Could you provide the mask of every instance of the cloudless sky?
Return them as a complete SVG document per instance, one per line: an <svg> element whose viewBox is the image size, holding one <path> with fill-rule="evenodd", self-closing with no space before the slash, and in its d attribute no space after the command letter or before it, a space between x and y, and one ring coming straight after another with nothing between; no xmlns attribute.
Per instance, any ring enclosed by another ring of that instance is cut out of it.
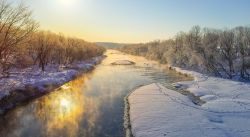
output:
<svg viewBox="0 0 250 137"><path fill-rule="evenodd" d="M33 11L33 15L36 20L40 22L41 29L50 30L54 32L61 32L69 36L74 36L82 38L89 41L93 41L126 42L130 43L139 42L145 42L157 39L166 39L172 37L179 31L188 31L193 25L200 25L201 27L220 28L230 28L241 25L250 25L250 0L23 0ZM13 0L17 2L21 0Z"/></svg>

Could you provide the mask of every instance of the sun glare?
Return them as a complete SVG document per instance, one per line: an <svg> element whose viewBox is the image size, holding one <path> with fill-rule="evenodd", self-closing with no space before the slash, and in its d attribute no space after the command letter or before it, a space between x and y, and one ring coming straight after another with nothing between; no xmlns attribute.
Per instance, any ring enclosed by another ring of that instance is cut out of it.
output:
<svg viewBox="0 0 250 137"><path fill-rule="evenodd" d="M62 5L68 7L70 7L74 5L76 1L77 0L59 0Z"/></svg>
<svg viewBox="0 0 250 137"><path fill-rule="evenodd" d="M68 100L64 98L60 100L60 105L65 108L69 108L70 106L70 101L68 101Z"/></svg>

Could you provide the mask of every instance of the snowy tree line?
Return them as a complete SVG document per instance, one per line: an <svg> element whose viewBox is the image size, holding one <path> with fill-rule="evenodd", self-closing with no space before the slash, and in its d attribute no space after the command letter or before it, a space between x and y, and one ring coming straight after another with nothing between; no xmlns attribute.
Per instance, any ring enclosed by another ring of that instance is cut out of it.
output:
<svg viewBox="0 0 250 137"><path fill-rule="evenodd" d="M246 79L250 80L250 27L246 26L242 26L231 29L226 29L222 30L206 28L200 28L199 26L195 26L188 32L181 32L176 35L173 39L169 39L164 41L155 41L147 43L136 44L132 44L124 46L121 50L131 54L143 56L147 58L160 61L162 63L166 63L175 66L198 71L204 73L208 73L217 76L231 79L236 78Z"/></svg>
<svg viewBox="0 0 250 137"><path fill-rule="evenodd" d="M6 0L0 0L0 74L3 76L8 76L8 71L12 68L22 68L29 67L34 65L38 65L44 71L47 64L68 64L72 63L76 61L80 61L85 60L92 57L100 55L104 52L104 49L95 45L95 44L79 39L75 38L66 37L61 34L57 34L49 32L42 31L38 31L39 24L32 18L32 13L27 6L22 3L16 6L12 4Z"/></svg>
<svg viewBox="0 0 250 137"><path fill-rule="evenodd" d="M26 64L33 63L29 65L35 64L33 65L38 64L41 69L44 70L46 65L51 64L64 65L73 64L74 62L83 61L87 59L89 59L93 57L102 55L105 50L105 49L95 45L94 43L87 42L81 39L66 37L61 34L56 34L54 33L41 31L36 33L32 35L27 45L23 47L27 52L23 55L20 56L24 58L19 58L19 60L25 63L23 64L25 65Z"/></svg>

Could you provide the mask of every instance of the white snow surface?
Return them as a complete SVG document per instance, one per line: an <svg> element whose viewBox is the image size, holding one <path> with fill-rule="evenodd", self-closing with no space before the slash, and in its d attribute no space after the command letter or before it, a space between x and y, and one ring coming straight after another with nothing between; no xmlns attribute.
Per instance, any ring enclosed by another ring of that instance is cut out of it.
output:
<svg viewBox="0 0 250 137"><path fill-rule="evenodd" d="M1 78L0 81L0 99L10 94L11 91L18 89L24 89L26 85L27 86L30 86L35 87L39 89L39 91L44 92L46 84L47 85L61 85L69 81L74 77L78 75L79 74L79 70L87 70L95 66L96 63L100 61L103 57L99 56L101 57L95 57L89 60L75 63L69 66L65 66L51 65L47 66L44 72L37 66L33 66L29 68L23 69L12 69L10 72L10 77L6 78Z"/></svg>
<svg viewBox="0 0 250 137"><path fill-rule="evenodd" d="M130 114L131 128L132 132L135 137L165 137L163 136L172 137L250 137L250 84L246 83L238 82L225 79L207 76L196 72L184 70L175 67L175 70L181 73L190 75L194 77L194 81L177 82L172 85L186 89L207 102L201 106L196 105L187 97L175 91L167 89L164 87L156 83L142 87L132 92L128 98L130 106Z"/></svg>

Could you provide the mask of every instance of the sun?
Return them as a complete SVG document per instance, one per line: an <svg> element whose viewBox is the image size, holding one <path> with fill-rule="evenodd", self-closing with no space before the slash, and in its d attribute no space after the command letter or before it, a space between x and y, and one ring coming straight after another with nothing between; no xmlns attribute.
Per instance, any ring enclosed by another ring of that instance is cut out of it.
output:
<svg viewBox="0 0 250 137"><path fill-rule="evenodd" d="M70 7L74 5L75 5L76 1L77 0L58 0L62 5L66 7Z"/></svg>
<svg viewBox="0 0 250 137"><path fill-rule="evenodd" d="M59 0L64 4L68 4L72 3L72 0Z"/></svg>

